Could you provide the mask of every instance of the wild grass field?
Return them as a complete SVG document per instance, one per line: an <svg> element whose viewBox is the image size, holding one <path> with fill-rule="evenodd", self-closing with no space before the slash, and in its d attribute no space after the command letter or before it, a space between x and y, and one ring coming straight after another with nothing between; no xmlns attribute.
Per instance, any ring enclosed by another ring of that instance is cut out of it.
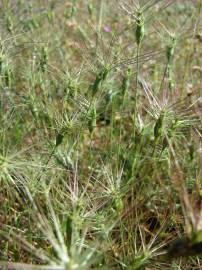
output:
<svg viewBox="0 0 202 270"><path fill-rule="evenodd" d="M127 270L155 270L166 269L179 270L202 269L202 180L202 0L19 0L0 0L0 269L37 270L88 270L92 269Z"/></svg>

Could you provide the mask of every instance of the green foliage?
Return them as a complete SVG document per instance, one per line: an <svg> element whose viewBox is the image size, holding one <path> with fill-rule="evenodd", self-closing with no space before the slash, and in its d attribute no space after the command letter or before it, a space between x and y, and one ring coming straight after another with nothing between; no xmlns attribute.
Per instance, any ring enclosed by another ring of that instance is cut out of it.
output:
<svg viewBox="0 0 202 270"><path fill-rule="evenodd" d="M59 1L25 0L13 1L3 0L0 4L0 203L0 269L48 269L73 270L106 269L130 270L141 269L201 269L202 263L200 256L202 243L201 188L201 143L202 133L201 110L201 19L202 1L169 1L77 0Z"/></svg>

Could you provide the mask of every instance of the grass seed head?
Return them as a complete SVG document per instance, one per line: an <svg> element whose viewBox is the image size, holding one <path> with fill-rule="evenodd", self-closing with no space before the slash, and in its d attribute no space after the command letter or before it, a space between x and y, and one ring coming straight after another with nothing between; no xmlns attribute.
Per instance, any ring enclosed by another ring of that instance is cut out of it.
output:
<svg viewBox="0 0 202 270"><path fill-rule="evenodd" d="M89 129L91 136L96 126L97 113L95 105L90 109L89 116L88 125L88 129Z"/></svg>
<svg viewBox="0 0 202 270"><path fill-rule="evenodd" d="M92 89L93 95L95 95L99 89L100 85L105 81L109 72L109 70L110 70L108 65L105 65L96 75L96 77L94 83L92 85Z"/></svg>
<svg viewBox="0 0 202 270"><path fill-rule="evenodd" d="M163 124L164 116L165 116L164 112L161 112L161 113L156 122L154 128L154 136L156 142L158 139L159 139L162 134Z"/></svg>
<svg viewBox="0 0 202 270"><path fill-rule="evenodd" d="M40 68L42 72L45 72L47 66L48 58L48 48L46 47L42 47L40 59Z"/></svg>
<svg viewBox="0 0 202 270"><path fill-rule="evenodd" d="M4 72L4 82L6 87L10 88L12 84L13 80L13 73L10 67L7 66Z"/></svg>
<svg viewBox="0 0 202 270"><path fill-rule="evenodd" d="M91 0L89 0L87 5L88 11L90 16L92 16L93 12L93 8L94 10L93 5Z"/></svg>
<svg viewBox="0 0 202 270"><path fill-rule="evenodd" d="M138 12L137 15L136 27L136 31L135 33L137 45L140 46L141 43L144 37L145 31L144 21L144 17L142 13L143 12Z"/></svg>
<svg viewBox="0 0 202 270"><path fill-rule="evenodd" d="M121 213L123 211L124 205L123 201L120 195L121 194L117 194L114 200L114 202L115 208L118 213Z"/></svg>
<svg viewBox="0 0 202 270"><path fill-rule="evenodd" d="M129 67L125 74L124 74L122 82L121 91L122 89L122 93L124 96L127 91L128 91L130 78L131 76L131 71L132 71L130 67Z"/></svg>
<svg viewBox="0 0 202 270"><path fill-rule="evenodd" d="M169 43L167 46L166 51L167 59L168 63L172 63L171 62L174 56L174 53L176 40L174 35L172 35Z"/></svg>
<svg viewBox="0 0 202 270"><path fill-rule="evenodd" d="M6 19L6 24L8 32L12 33L13 29L13 22L11 16L8 16Z"/></svg>

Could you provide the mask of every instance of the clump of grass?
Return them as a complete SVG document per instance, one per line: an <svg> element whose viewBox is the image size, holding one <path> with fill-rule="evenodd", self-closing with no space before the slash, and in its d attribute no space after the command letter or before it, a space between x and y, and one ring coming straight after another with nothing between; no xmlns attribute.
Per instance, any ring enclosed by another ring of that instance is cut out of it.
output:
<svg viewBox="0 0 202 270"><path fill-rule="evenodd" d="M200 19L201 1L138 1L134 0L122 1L62 1L21 1L3 1L0 5L0 27L1 33L0 56L0 202L3 206L0 210L0 269L58 269L62 270L91 269L192 269L201 267L201 259L193 257L201 253L201 162L200 145L202 129L201 125L200 58ZM177 25L183 26L179 35Z"/></svg>

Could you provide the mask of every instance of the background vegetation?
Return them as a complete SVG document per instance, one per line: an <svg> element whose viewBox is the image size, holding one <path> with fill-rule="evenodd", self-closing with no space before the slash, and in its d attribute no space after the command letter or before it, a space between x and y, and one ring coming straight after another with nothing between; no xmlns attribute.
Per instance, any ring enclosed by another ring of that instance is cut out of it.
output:
<svg viewBox="0 0 202 270"><path fill-rule="evenodd" d="M98 269L184 269L202 269L200 254L202 250L202 188L202 104L201 89L202 63L201 0L149 0L145 1L87 0L42 0L1 0L0 5L0 210L0 269L42 269L67 270Z"/></svg>

